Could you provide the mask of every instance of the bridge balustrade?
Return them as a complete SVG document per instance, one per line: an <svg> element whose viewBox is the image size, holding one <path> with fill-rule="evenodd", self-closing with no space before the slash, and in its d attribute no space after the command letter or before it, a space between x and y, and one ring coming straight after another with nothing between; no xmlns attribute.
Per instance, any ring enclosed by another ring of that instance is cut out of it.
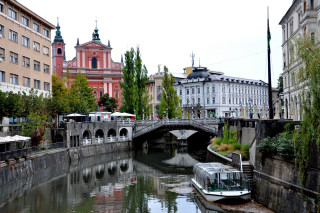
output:
<svg viewBox="0 0 320 213"><path fill-rule="evenodd" d="M95 143L98 144L105 142L104 141L104 139L102 138L95 138Z"/></svg>
<svg viewBox="0 0 320 213"><path fill-rule="evenodd" d="M113 136L109 137L108 138L108 142L115 142L116 141L116 137L111 137Z"/></svg>

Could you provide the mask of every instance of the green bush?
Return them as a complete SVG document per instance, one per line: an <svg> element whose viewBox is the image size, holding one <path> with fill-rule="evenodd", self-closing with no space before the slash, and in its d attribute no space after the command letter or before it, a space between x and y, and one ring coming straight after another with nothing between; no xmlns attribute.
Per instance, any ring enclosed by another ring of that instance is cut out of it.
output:
<svg viewBox="0 0 320 213"><path fill-rule="evenodd" d="M241 144L233 143L232 145L235 150L240 150L241 148Z"/></svg>
<svg viewBox="0 0 320 213"><path fill-rule="evenodd" d="M294 151L293 140L292 142L293 135L290 133L286 132L280 134L275 137L272 138L268 137L262 140L260 144L257 147L259 151L263 154L263 157L270 155L277 154L281 156L286 158L290 158L294 157Z"/></svg>
<svg viewBox="0 0 320 213"><path fill-rule="evenodd" d="M247 152L249 152L250 146L251 145L243 145L242 147L241 145L241 150Z"/></svg>

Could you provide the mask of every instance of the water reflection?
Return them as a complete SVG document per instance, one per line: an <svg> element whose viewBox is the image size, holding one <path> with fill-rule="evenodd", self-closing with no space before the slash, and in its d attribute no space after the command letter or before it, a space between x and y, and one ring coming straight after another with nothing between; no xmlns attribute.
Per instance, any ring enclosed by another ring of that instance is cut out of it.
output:
<svg viewBox="0 0 320 213"><path fill-rule="evenodd" d="M6 186L0 186L0 212L90 212L128 213L133 212L181 212L185 213L192 212L221 212L221 209L212 208L203 202L200 195L195 194L190 182L192 176L192 163L197 162L186 153L178 153L174 150L156 150L152 151L148 150L148 153L140 152L133 153L129 152L119 153L115 153L83 159L71 165L67 164L48 169L38 174L34 174L16 182L17 186L25 186L21 188Z"/></svg>

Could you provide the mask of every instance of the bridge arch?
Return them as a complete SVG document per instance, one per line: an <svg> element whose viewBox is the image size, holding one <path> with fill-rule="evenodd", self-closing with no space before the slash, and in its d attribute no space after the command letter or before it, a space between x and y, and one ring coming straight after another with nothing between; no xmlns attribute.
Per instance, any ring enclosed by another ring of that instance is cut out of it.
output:
<svg viewBox="0 0 320 213"><path fill-rule="evenodd" d="M95 133L95 137L96 143L103 143L104 141L104 133L102 129L98 129Z"/></svg>
<svg viewBox="0 0 320 213"><path fill-rule="evenodd" d="M87 145L92 144L92 140L91 142L92 138L92 135L90 130L85 130L82 135L83 139L83 145Z"/></svg>
<svg viewBox="0 0 320 213"><path fill-rule="evenodd" d="M116 130L114 129L109 129L108 133L108 137L116 137Z"/></svg>
<svg viewBox="0 0 320 213"><path fill-rule="evenodd" d="M110 162L108 165L108 174L112 176L116 174L117 169L116 164L115 162Z"/></svg>

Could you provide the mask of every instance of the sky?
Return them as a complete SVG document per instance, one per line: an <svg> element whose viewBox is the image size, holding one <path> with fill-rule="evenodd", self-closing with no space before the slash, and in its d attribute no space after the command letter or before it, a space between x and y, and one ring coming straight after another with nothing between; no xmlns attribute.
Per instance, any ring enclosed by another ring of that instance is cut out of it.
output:
<svg viewBox="0 0 320 213"><path fill-rule="evenodd" d="M160 64L162 70L164 65L173 73L182 73L184 68L192 65L191 55L194 54L194 65L207 67L211 70L220 71L229 76L268 81L267 68L267 6L269 6L269 19L271 35L271 56L272 86L276 87L278 78L282 71L282 31L279 22L292 4L292 0L231 0L227 1L215 0L101 0L86 1L82 0L56 0L52 1L38 0L17 0L22 4L56 26L58 16L62 34L66 47L66 59L70 60L75 57L75 47L78 37L81 44L92 40L92 33L96 25L96 19L101 41L106 45L110 39L113 61L120 62L121 56L128 50L139 47L143 63L147 67L149 75L157 72ZM54 39L55 31L53 29L51 38Z"/></svg>

